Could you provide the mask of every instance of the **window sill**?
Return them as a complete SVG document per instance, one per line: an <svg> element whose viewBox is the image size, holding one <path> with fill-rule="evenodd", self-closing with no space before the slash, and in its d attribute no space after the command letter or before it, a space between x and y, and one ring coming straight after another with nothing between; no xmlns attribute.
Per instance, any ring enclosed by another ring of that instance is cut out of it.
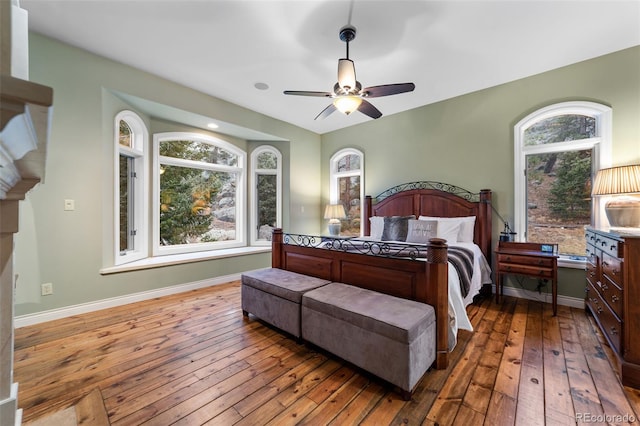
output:
<svg viewBox="0 0 640 426"><path fill-rule="evenodd" d="M232 257L262 253L266 253L271 251L271 245L267 246L260 246L233 248L213 251L180 254L152 257L116 266L102 268L99 274L104 275L155 268L174 265L182 264Z"/></svg>
<svg viewBox="0 0 640 426"><path fill-rule="evenodd" d="M582 258L583 259L572 259L568 257L560 257L558 260L558 267L565 268L578 269L582 269L583 271L586 267L586 259Z"/></svg>

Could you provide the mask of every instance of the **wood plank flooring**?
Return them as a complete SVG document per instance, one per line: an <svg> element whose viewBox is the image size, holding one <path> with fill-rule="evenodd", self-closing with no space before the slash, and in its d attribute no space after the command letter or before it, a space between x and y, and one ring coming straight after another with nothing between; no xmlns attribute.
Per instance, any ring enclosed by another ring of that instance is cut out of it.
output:
<svg viewBox="0 0 640 426"><path fill-rule="evenodd" d="M111 425L279 425L283 424L332 425L531 425L620 424L633 423L640 411L640 391L619 385L610 351L585 311L559 306L557 317L552 317L550 304L505 297L499 306L491 299L480 300L467 309L475 329L473 333L461 331L448 370L431 370L421 380L411 401L403 401L390 385L320 350L300 343L252 318L242 318L239 281L49 322L16 330L15 379L19 384L19 402L25 423L70 406L91 393L93 402L83 407L84 418L92 418L91 407L105 408Z"/></svg>

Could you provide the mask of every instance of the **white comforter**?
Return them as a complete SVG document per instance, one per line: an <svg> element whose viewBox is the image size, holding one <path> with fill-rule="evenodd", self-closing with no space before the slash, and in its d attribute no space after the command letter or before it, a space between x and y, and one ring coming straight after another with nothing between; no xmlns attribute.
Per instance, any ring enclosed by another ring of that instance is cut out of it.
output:
<svg viewBox="0 0 640 426"><path fill-rule="evenodd" d="M470 250L474 253L474 257L473 272L469 290L467 296L463 298L461 289L459 276L457 271L450 261L448 265L449 312L449 349L453 350L457 340L457 333L459 329L473 331L473 327L467 315L466 308L472 302L474 297L478 294L483 284L491 283L491 272L490 267L486 259L479 246L474 243L465 243L457 242L455 243L448 243L449 246L466 248ZM384 242L392 244L417 246L420 244L410 244L400 241L386 241ZM369 237L361 237L356 240L365 241L380 241Z"/></svg>
<svg viewBox="0 0 640 426"><path fill-rule="evenodd" d="M467 315L466 308L473 300L474 296L478 294L483 284L491 283L491 271L488 263L479 246L474 243L453 243L449 246L454 246L467 248L473 251L474 255L474 261L472 278L470 288L467 296L463 299L460 287L460 280L457 272L454 266L449 262L448 267L449 302L450 331L449 336L449 349L452 350L455 346L456 342L457 330L461 329L473 331L473 327Z"/></svg>

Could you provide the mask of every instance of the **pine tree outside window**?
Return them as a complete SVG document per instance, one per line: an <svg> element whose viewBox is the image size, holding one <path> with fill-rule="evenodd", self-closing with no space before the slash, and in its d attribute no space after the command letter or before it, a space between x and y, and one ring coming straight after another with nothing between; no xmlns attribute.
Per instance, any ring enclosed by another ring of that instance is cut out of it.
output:
<svg viewBox="0 0 640 426"><path fill-rule="evenodd" d="M270 245L273 227L281 227L282 197L282 157L279 151L271 146L260 146L253 151L251 157L252 178L251 229L251 239L252 245Z"/></svg>
<svg viewBox="0 0 640 426"><path fill-rule="evenodd" d="M515 126L515 169L515 208L514 229L517 233L517 240L542 243L557 243L559 247L560 265L580 267L584 264L585 249L584 228L589 225L598 225L603 209L597 200L591 199L591 184L597 170L610 164L611 109L603 105L587 102L567 102L546 107L529 115Z"/></svg>

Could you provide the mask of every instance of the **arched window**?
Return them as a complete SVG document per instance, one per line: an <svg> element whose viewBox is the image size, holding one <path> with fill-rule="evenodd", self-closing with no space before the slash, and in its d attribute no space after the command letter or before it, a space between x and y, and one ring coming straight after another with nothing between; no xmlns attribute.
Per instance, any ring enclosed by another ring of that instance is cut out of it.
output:
<svg viewBox="0 0 640 426"><path fill-rule="evenodd" d="M245 231L245 215L246 155L242 150L227 142L214 137L196 133L174 132L154 134L154 178L153 228L154 255L184 253L242 246L246 244Z"/></svg>
<svg viewBox="0 0 640 426"><path fill-rule="evenodd" d="M115 163L114 176L116 176L115 191L115 207L114 264L118 265L144 258L148 255L146 220L148 214L147 199L147 185L146 180L147 172L146 163L144 159L148 138L148 132L141 118L133 112L126 110L117 114L115 118Z"/></svg>
<svg viewBox="0 0 640 426"><path fill-rule="evenodd" d="M598 224L602 214L598 199L591 199L591 183L598 169L611 165L611 107L591 102L565 102L543 108L527 116L516 125L514 131L514 169L515 207L514 230L519 241L558 243L561 266L583 267L585 251L584 226Z"/></svg>
<svg viewBox="0 0 640 426"><path fill-rule="evenodd" d="M330 160L330 203L335 204L339 203L343 204L347 217L342 220L341 234L347 236L360 236L362 232L361 221L361 212L363 207L364 195L364 156L361 151L351 148L346 148L335 153Z"/></svg>
<svg viewBox="0 0 640 426"><path fill-rule="evenodd" d="M252 184L251 213L251 244L256 245L270 245L273 227L281 227L282 219L282 155L277 149L271 146L266 145L256 148L251 155Z"/></svg>

